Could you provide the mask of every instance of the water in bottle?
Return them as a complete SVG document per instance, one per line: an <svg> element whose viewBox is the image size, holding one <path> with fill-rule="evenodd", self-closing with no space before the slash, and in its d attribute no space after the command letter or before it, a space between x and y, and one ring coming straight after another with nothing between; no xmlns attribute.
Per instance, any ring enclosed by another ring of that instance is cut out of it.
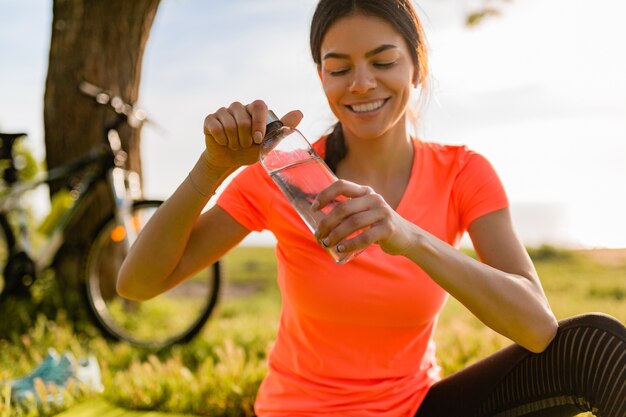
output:
<svg viewBox="0 0 626 417"><path fill-rule="evenodd" d="M336 176L313 149L310 144L298 130L283 125L271 110L268 116L267 134L261 145L260 161L272 179L301 217L312 232L316 230L320 220L340 202L345 201L345 197L340 196L337 200L317 211L311 210L311 204L320 192L337 180ZM333 246L326 249L337 264L345 263L361 252L341 253L337 252Z"/></svg>

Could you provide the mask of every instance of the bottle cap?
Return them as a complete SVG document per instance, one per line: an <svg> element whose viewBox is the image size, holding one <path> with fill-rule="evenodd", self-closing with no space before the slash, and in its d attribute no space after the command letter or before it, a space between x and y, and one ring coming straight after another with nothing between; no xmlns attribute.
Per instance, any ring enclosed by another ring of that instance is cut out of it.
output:
<svg viewBox="0 0 626 417"><path fill-rule="evenodd" d="M266 121L266 137L276 130L284 126L283 125L283 124L280 120L272 110L269 110L268 113Z"/></svg>
<svg viewBox="0 0 626 417"><path fill-rule="evenodd" d="M268 110L268 113L266 121L266 125L268 125L273 122L277 121L281 121L280 120L272 110Z"/></svg>

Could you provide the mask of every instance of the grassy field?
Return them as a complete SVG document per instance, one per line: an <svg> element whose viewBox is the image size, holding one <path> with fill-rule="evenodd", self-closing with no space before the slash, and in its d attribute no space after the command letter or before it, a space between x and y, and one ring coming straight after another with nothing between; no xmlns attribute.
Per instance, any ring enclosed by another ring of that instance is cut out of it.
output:
<svg viewBox="0 0 626 417"><path fill-rule="evenodd" d="M8 386L0 387L0 417L53 415L64 410L63 417L78 417L120 415L123 410L157 410L175 413L214 416L240 416L253 415L252 407L256 391L266 371L265 358L274 338L280 306L280 297L275 282L275 264L272 248L241 247L230 253L225 260L226 286L216 315L203 330L202 334L189 344L156 353L105 340L86 321L70 321L64 312L52 308L63 298L56 294L54 283L44 282L38 306L13 304L0 306L3 330L7 331L7 318L21 316L19 323L27 323L0 340L0 382L26 373L45 355L48 348L53 346L58 352L70 351L78 357L95 353L101 366L105 391L99 395L76 385L57 396L62 400L40 407L15 407L10 404ZM548 248L530 250L557 318L593 311L603 311L626 323L626 250L567 251ZM481 324L455 300L450 300L442 313L436 336L439 360L446 375L510 343ZM161 416L156 413L130 415Z"/></svg>

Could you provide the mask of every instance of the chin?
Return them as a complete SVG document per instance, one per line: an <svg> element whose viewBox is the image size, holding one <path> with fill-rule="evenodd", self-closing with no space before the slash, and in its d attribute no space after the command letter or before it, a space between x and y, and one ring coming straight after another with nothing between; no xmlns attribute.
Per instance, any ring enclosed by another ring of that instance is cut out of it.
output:
<svg viewBox="0 0 626 417"><path fill-rule="evenodd" d="M351 135L356 139L366 141L377 140L383 137L388 131L382 130L369 130L365 131L361 130L350 130Z"/></svg>
<svg viewBox="0 0 626 417"><path fill-rule="evenodd" d="M351 135L361 140L374 140L379 139L394 131L398 125L391 125L387 123L373 123L368 126L364 123L355 122L350 125L343 124L344 130L349 131Z"/></svg>

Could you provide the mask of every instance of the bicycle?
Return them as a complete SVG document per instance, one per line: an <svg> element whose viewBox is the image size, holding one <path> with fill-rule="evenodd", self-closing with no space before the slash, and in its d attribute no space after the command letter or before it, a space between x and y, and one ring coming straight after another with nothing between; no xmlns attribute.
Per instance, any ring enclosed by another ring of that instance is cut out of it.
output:
<svg viewBox="0 0 626 417"><path fill-rule="evenodd" d="M56 256L65 239L64 234L98 184L105 183L114 202L112 212L95 230L84 256L81 280L83 295L96 325L113 338L152 349L160 349L173 344L187 342L199 332L209 318L218 300L221 277L221 267L219 261L155 299L143 302L130 301L119 297L115 290L117 272L130 247L143 226L163 201L142 199L138 174L126 168L127 153L122 149L118 130L124 123L136 129L145 121L145 113L97 86L84 82L78 88L95 103L109 107L115 114L114 120L104 128L103 141L76 160L39 174L37 178L30 180L20 180L13 152L15 142L26 135L0 133L0 160L4 160L5 169L2 177L6 190L0 201L0 298L11 296L29 296L29 290L39 274L49 268L54 269ZM74 178L80 173L78 181L74 186L54 195L49 214L39 227L43 234L43 243L35 245L34 229L28 225L28 210L24 203L24 194L47 183Z"/></svg>

